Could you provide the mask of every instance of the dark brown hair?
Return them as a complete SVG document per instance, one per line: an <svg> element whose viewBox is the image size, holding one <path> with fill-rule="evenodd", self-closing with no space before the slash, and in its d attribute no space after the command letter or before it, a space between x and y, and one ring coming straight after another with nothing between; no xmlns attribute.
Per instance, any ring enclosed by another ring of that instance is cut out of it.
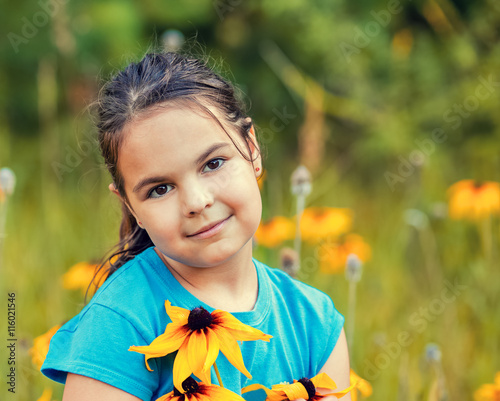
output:
<svg viewBox="0 0 500 401"><path fill-rule="evenodd" d="M150 246L154 245L146 231L138 226L136 220L125 204L128 200L124 188L123 178L118 169L118 156L125 126L146 113L166 105L175 105L199 108L212 116L230 137L223 125L207 106L215 107L219 114L247 143L252 142L249 132L252 125L251 119L245 114L243 104L238 98L232 85L209 68L206 62L176 53L147 53L141 61L130 64L104 85L93 107L96 113L100 148L107 168L111 175L115 186L124 201L122 208L123 217L120 228L120 240L111 253L100 266L94 278L94 283L97 276L109 278L117 269ZM252 161L242 151L238 149L246 159Z"/></svg>

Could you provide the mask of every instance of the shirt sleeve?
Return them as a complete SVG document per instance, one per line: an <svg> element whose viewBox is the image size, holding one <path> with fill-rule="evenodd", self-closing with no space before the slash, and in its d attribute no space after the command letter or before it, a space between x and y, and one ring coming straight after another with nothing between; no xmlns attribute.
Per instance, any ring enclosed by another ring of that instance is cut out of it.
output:
<svg viewBox="0 0 500 401"><path fill-rule="evenodd" d="M318 373L326 363L337 343L343 327L345 319L343 315L339 313L335 307L333 302L329 296L326 296L325 304L322 318L324 322L323 331L325 336L324 345L316 370Z"/></svg>
<svg viewBox="0 0 500 401"><path fill-rule="evenodd" d="M146 369L144 355L127 350L133 345L148 343L127 319L115 311L103 305L95 304L75 317L68 322L53 336L47 357L42 367L42 373L51 379L61 383L65 383L68 372L85 376L101 381L131 394L143 400L150 400L159 383L159 373L154 359L149 361L153 373Z"/></svg>

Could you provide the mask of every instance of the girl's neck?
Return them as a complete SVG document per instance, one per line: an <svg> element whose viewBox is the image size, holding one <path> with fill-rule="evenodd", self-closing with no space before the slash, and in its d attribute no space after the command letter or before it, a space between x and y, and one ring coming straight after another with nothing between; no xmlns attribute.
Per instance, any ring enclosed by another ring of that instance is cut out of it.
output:
<svg viewBox="0 0 500 401"><path fill-rule="evenodd" d="M231 259L217 267L201 268L186 266L167 258L156 247L155 250L171 273L184 288L201 301L214 308L230 312L240 312L252 310L257 300L258 292L258 281L256 269L253 263L251 241Z"/></svg>

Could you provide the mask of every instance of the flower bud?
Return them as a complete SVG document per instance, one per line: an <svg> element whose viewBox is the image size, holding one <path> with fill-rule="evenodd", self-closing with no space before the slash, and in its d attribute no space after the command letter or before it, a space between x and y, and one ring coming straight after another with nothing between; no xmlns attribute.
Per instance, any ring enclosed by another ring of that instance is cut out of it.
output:
<svg viewBox="0 0 500 401"><path fill-rule="evenodd" d="M283 248L280 252L280 263L282 270L289 274L291 277L295 277L298 272L299 268L299 259L298 255L296 251L290 248Z"/></svg>
<svg viewBox="0 0 500 401"><path fill-rule="evenodd" d="M183 45L185 41L185 38L182 32L174 29L171 29L164 32L161 37L163 44L165 50L169 52L174 52L179 50Z"/></svg>
<svg viewBox="0 0 500 401"><path fill-rule="evenodd" d="M407 224L419 230L426 228L429 224L429 220L426 214L419 210L415 209L407 209L404 213L404 219Z"/></svg>
<svg viewBox="0 0 500 401"><path fill-rule="evenodd" d="M311 175L307 168L301 165L292 173L291 180L291 190L293 194L297 196L301 195L306 196L310 194L312 190L312 182Z"/></svg>
<svg viewBox="0 0 500 401"><path fill-rule="evenodd" d="M361 278L362 274L362 262L356 254L351 253L347 257L345 271L345 276L348 281L353 282L359 282Z"/></svg>
<svg viewBox="0 0 500 401"><path fill-rule="evenodd" d="M12 195L14 191L16 180L14 172L9 168L5 167L5 168L0 169L0 186L4 193L8 196Z"/></svg>
<svg viewBox="0 0 500 401"><path fill-rule="evenodd" d="M441 361L441 352L440 347L436 344L432 343L428 343L426 346L425 351L425 357L428 363L440 363Z"/></svg>
<svg viewBox="0 0 500 401"><path fill-rule="evenodd" d="M437 202L432 205L432 215L434 218L443 220L444 219L448 216L448 207L446 203L442 202Z"/></svg>

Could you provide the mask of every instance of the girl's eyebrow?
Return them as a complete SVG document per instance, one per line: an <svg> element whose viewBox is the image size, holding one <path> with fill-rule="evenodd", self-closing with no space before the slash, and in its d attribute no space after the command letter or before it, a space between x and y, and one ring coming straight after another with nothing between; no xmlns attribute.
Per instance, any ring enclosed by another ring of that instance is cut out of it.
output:
<svg viewBox="0 0 500 401"><path fill-rule="evenodd" d="M199 164L205 160L209 155L219 149L226 147L231 145L226 142L220 142L212 145L199 156L196 160L195 164ZM161 182L165 181L165 177L159 176L155 176L153 177L149 177L142 180L132 189L134 193L138 192L144 187L150 184Z"/></svg>
<svg viewBox="0 0 500 401"><path fill-rule="evenodd" d="M226 142L218 142L220 143L215 143L212 145L196 159L196 164L200 164L202 162L212 153L221 148L225 147L230 146L230 144Z"/></svg>

